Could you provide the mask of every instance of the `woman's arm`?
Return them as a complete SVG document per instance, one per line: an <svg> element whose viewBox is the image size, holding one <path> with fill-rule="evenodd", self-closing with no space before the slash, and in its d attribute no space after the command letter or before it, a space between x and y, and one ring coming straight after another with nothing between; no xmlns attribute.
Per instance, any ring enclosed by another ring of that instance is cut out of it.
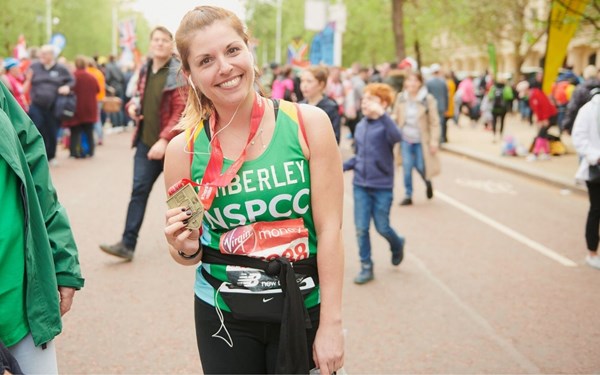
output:
<svg viewBox="0 0 600 375"><path fill-rule="evenodd" d="M309 162L311 179L311 203L318 243L317 261L319 270L321 297L320 323L313 347L313 358L323 374L330 374L343 366L344 356L344 345L343 341L341 305L344 261L344 255L341 237L343 198L344 193L341 156L331 129L330 121L326 114L318 108L306 105L300 105L301 111L305 126L310 150Z"/></svg>
<svg viewBox="0 0 600 375"><path fill-rule="evenodd" d="M189 218L187 207L179 207L172 209L168 209L166 215L165 236L169 245L169 250L171 255L175 261L183 265L193 265L198 263L201 258L201 252L190 259L185 258L179 254L180 251L188 256L197 253L200 247L199 240L199 230L187 230L183 221ZM168 145L165 153L164 176L166 191L181 180L185 178L190 179L190 155L187 147L185 133L181 133L171 140Z"/></svg>

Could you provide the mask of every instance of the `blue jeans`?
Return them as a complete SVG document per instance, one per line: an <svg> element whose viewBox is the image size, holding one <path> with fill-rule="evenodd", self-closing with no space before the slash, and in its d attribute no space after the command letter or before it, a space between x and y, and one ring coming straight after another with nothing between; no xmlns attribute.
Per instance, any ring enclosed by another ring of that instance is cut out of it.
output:
<svg viewBox="0 0 600 375"><path fill-rule="evenodd" d="M54 115L52 109L45 109L34 104L31 104L29 112L29 116L42 136L45 146L48 161L54 159L56 155L58 133L60 126L60 121Z"/></svg>
<svg viewBox="0 0 600 375"><path fill-rule="evenodd" d="M354 185L354 216L359 250L359 254L361 262L371 264L371 246L369 233L371 217L373 218L377 232L385 238L389 242L391 251L394 252L400 251L405 238L398 235L390 226L389 219L391 206L393 199L393 189L385 189L367 188Z"/></svg>
<svg viewBox="0 0 600 375"><path fill-rule="evenodd" d="M147 154L150 148L142 142L138 141L134 158L133 185L131 196L128 208L125 229L122 237L122 241L124 245L130 248L135 249L140 228L142 224L149 195L155 182L162 172L164 160L149 160Z"/></svg>
<svg viewBox="0 0 600 375"><path fill-rule="evenodd" d="M405 194L405 198L412 198L413 189L412 178L412 170L414 167L426 182L425 171L425 167L421 143L410 143L403 140L401 145L402 155L403 174L404 178Z"/></svg>

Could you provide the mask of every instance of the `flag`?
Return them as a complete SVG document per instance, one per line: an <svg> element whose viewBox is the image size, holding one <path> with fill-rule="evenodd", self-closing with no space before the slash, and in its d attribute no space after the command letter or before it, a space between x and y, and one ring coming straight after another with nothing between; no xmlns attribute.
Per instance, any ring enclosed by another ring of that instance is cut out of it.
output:
<svg viewBox="0 0 600 375"><path fill-rule="evenodd" d="M489 61L493 76L495 80L497 76L497 61L495 45L489 42L488 47Z"/></svg>
<svg viewBox="0 0 600 375"><path fill-rule="evenodd" d="M307 60L306 55L308 51L308 46L301 38L296 38L292 40L288 46L287 53L287 63L295 67L299 67L301 68L306 67L309 63Z"/></svg>
<svg viewBox="0 0 600 375"><path fill-rule="evenodd" d="M546 52L544 66L543 84L542 88L544 93L550 94L552 86L558 74L566 55L569 42L577 29L580 20L589 0L552 0L548 26L548 32Z"/></svg>
<svg viewBox="0 0 600 375"><path fill-rule="evenodd" d="M25 38L23 34L19 35L18 41L14 49L13 50L13 57L19 60L28 57L26 46L26 42Z"/></svg>
<svg viewBox="0 0 600 375"><path fill-rule="evenodd" d="M119 44L122 48L127 49L130 51L134 50L136 46L136 39L137 41L135 30L135 19L129 18L119 22Z"/></svg>
<svg viewBox="0 0 600 375"><path fill-rule="evenodd" d="M329 23L323 30L315 35L312 42L310 53L310 62L314 65L324 64L329 66L333 66L334 44L335 25L333 23Z"/></svg>

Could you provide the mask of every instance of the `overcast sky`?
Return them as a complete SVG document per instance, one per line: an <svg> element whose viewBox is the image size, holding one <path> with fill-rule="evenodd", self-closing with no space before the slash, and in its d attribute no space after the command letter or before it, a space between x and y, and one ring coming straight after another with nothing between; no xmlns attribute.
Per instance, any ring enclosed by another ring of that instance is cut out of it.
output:
<svg viewBox="0 0 600 375"><path fill-rule="evenodd" d="M136 0L134 8L144 13L151 26L161 25L167 27L171 32L175 33L183 16L188 11L199 5L217 5L235 12L243 21L245 18L245 9L243 4L243 0L201 0L197 1L183 0Z"/></svg>

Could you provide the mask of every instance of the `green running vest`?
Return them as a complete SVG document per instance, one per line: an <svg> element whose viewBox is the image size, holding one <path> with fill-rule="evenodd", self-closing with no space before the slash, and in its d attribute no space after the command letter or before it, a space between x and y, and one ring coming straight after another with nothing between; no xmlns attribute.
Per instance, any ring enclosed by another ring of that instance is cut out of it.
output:
<svg viewBox="0 0 600 375"><path fill-rule="evenodd" d="M299 139L298 107L292 103L281 100L279 105L273 137L265 150L258 158L244 162L237 174L229 185L223 188L219 188L211 207L204 213L201 245L218 250L221 235L236 227L262 221L268 222L289 219L302 218L309 233L309 257L316 257L317 241L310 203L311 201L309 163L303 154ZM231 311L223 299L205 279L201 272L202 266L212 276L222 281L234 282L227 277L227 266L214 264L201 264L196 271L195 293L199 298L214 306L216 302L222 310ZM191 167L191 179L198 184L202 181L210 156L209 141L203 125L187 133L187 145L193 140L193 153ZM320 302L318 285L305 299L306 308L315 307ZM233 160L224 159L222 173L232 164Z"/></svg>

